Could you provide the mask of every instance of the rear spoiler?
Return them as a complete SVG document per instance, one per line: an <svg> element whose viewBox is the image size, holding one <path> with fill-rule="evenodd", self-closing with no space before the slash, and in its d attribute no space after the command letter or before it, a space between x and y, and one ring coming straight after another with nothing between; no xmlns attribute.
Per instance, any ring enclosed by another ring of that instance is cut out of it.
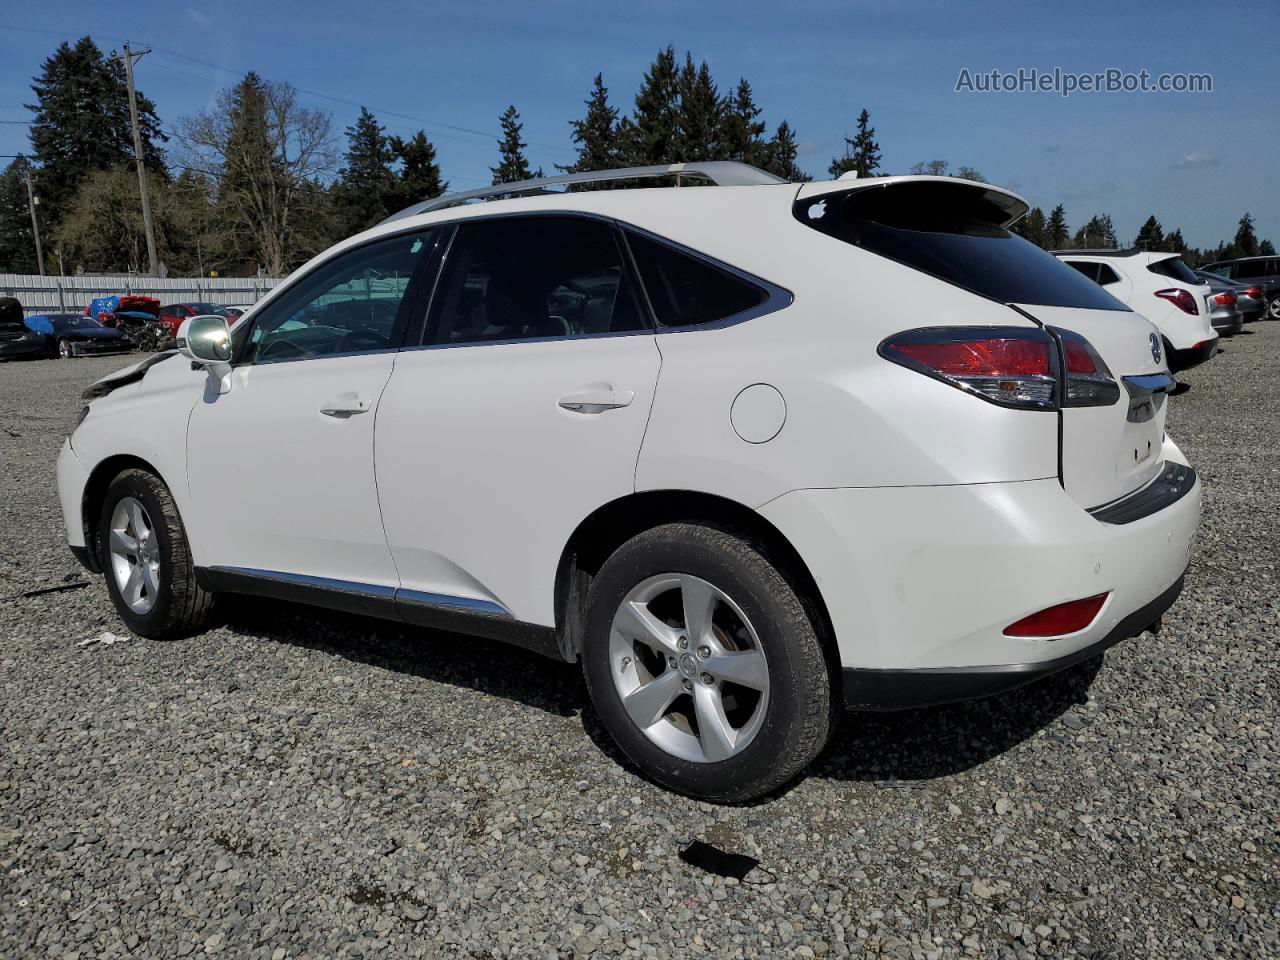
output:
<svg viewBox="0 0 1280 960"><path fill-rule="evenodd" d="M919 193L920 185L937 185L935 192L944 192L965 197L969 206L976 201L991 211L990 219L993 225L1008 228L1024 216L1030 208L1028 202L1019 195L994 185L953 177L915 176L875 177L814 182L802 184L796 195L796 204L837 194L847 195L863 191L885 192L885 196L867 197L868 203L892 203L892 194L901 194L904 203L911 194Z"/></svg>

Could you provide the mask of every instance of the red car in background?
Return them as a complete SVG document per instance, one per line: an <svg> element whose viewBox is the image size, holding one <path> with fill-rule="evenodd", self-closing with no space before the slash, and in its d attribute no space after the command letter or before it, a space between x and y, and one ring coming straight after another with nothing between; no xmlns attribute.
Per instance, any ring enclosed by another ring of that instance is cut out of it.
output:
<svg viewBox="0 0 1280 960"><path fill-rule="evenodd" d="M170 337L176 337L177 332L183 321L190 317L200 315L218 315L226 317L230 326L238 316L233 318L229 311L221 305L204 302L186 302L166 305L161 308L160 319Z"/></svg>

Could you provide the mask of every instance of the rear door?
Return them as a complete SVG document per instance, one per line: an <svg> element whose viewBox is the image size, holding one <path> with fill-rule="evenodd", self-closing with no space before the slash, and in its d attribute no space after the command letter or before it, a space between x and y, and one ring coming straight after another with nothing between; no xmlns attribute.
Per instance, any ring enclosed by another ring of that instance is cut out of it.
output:
<svg viewBox="0 0 1280 960"><path fill-rule="evenodd" d="M422 345L402 352L379 409L376 430L376 474L387 537L402 584L401 601L406 617L430 620L441 608L477 611L544 625L554 625L555 576L562 551L577 525L598 507L634 491L636 464L658 377L660 356L612 223L569 215L463 220L446 254Z"/></svg>

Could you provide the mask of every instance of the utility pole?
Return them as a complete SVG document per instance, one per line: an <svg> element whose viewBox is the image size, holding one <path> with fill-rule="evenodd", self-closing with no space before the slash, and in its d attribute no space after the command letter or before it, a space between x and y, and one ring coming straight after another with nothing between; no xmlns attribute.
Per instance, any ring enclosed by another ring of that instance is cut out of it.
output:
<svg viewBox="0 0 1280 960"><path fill-rule="evenodd" d="M129 44L125 43L120 58L124 62L126 77L135 157L140 189L141 203L149 261L149 271L152 276L158 275L159 268L148 186L144 163L133 75L133 63L135 58L139 58L150 51L150 47L135 53L130 50Z"/></svg>
<svg viewBox="0 0 1280 960"><path fill-rule="evenodd" d="M38 271L41 276L45 275L43 254L36 209L37 201L35 197L31 179L30 171L28 170L25 177L28 196L29 206L37 258Z"/></svg>

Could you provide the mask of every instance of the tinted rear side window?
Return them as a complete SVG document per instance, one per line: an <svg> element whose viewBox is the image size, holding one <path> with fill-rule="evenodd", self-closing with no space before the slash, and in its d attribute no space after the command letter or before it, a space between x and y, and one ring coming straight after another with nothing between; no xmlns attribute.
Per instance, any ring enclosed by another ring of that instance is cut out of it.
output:
<svg viewBox="0 0 1280 960"><path fill-rule="evenodd" d="M1119 282L1120 278L1114 270L1109 265L1099 263L1098 270L1097 282L1105 286L1111 284Z"/></svg>
<svg viewBox="0 0 1280 960"><path fill-rule="evenodd" d="M1146 267L1150 272L1193 285L1200 285L1206 282L1200 278L1178 257L1153 262Z"/></svg>
<svg viewBox="0 0 1280 960"><path fill-rule="evenodd" d="M714 323L759 306L767 297L766 290L709 262L653 239L628 231L627 238L643 284L659 324L666 326L684 326Z"/></svg>
<svg viewBox="0 0 1280 960"><path fill-rule="evenodd" d="M1095 282L1098 282L1098 270L1099 264L1094 262L1078 261L1064 261L1069 266L1084 276Z"/></svg>
<svg viewBox="0 0 1280 960"><path fill-rule="evenodd" d="M798 201L793 211L800 222L843 241L999 302L1114 310L1129 309L1096 284L1049 253L998 225L1008 216L1003 196L962 184L921 182L855 190L845 194Z"/></svg>

